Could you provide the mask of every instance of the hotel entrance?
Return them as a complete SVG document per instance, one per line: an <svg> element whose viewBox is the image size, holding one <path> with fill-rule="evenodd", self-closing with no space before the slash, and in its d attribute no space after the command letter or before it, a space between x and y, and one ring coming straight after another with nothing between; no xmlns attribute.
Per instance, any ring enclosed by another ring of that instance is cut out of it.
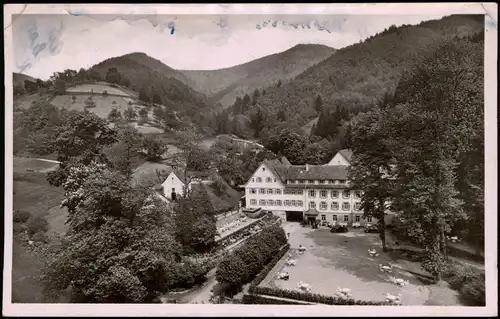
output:
<svg viewBox="0 0 500 319"><path fill-rule="evenodd" d="M304 215L308 225L316 225L316 219L319 214L319 212L315 209L310 209L305 212L304 211Z"/></svg>
<svg viewBox="0 0 500 319"><path fill-rule="evenodd" d="M289 222L301 222L303 219L303 213L299 211L300 212L294 211L286 211L286 221Z"/></svg>

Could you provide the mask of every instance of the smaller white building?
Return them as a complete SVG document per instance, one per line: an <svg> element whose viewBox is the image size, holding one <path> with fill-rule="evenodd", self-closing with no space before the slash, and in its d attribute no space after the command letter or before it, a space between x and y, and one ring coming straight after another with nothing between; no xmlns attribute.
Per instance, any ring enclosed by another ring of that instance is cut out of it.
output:
<svg viewBox="0 0 500 319"><path fill-rule="evenodd" d="M212 182L208 174L193 172L188 172L187 177L188 181L187 182L184 176L184 172L179 170L172 170L165 180L161 185L163 190L163 196L170 200L174 200L185 195L186 189L189 191L192 185L198 183L210 183Z"/></svg>

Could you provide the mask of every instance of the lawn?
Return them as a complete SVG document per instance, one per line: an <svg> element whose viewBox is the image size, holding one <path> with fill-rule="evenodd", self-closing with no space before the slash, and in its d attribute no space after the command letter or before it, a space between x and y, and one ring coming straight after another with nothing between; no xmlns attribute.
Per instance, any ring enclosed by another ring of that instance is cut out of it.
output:
<svg viewBox="0 0 500 319"><path fill-rule="evenodd" d="M13 191L13 206L14 210L25 210L36 216L41 215L45 215L49 209L55 206L59 206L63 198L63 189L51 186L46 180L46 175L42 173L31 172L29 173L15 173L16 165L14 162Z"/></svg>
<svg viewBox="0 0 500 319"><path fill-rule="evenodd" d="M24 173L30 170L43 173L56 169L59 165L57 163L49 162L34 158L18 157L14 157L13 162L15 163L13 172L18 173Z"/></svg>
<svg viewBox="0 0 500 319"><path fill-rule="evenodd" d="M347 233L330 233L328 229L317 229L305 228L290 223L284 228L290 233L291 255L297 262L296 266L286 266L285 262L289 255L286 254L264 280L260 285L294 290L298 282L302 281L311 285L312 292L331 296L335 294L337 288L349 288L354 299L369 301L383 301L387 292L393 295L401 294L402 305L460 305L456 297L457 293L446 286L431 284L427 273L423 271L417 261L412 261L396 251L389 253L381 253L381 246L378 234L366 234L361 230L352 230ZM290 281L276 280L277 272L282 272L286 268L290 275ZM388 280L391 276L409 281L408 285L401 287ZM393 273L385 273L380 271L379 264L388 265L393 264ZM296 249L300 244L308 249L301 255L297 254ZM381 254L376 257L370 257L367 249L374 249Z"/></svg>
<svg viewBox="0 0 500 319"><path fill-rule="evenodd" d="M105 89L109 94L125 95L129 95L130 97L130 93L126 92L125 91L118 88L115 88L109 85L103 84L80 84L67 88L67 92L89 92L89 94L92 90L94 93L98 93L102 94Z"/></svg>
<svg viewBox="0 0 500 319"><path fill-rule="evenodd" d="M37 172L25 172L26 167L33 167L39 165L46 165L38 163L54 164L40 161L28 161L25 159L14 158L14 164L13 187L13 209L29 211L34 216L45 216L49 224L50 228L47 235L52 235L53 233L62 234L66 232L67 226L65 223L67 215L67 210L60 208L60 205L63 198L63 189L51 186L46 180L46 174ZM42 290L37 278L40 274L42 264L39 259L44 256L38 256L37 254L26 249L26 243L21 242L17 235L14 235L13 241L12 278L12 302L41 302Z"/></svg>
<svg viewBox="0 0 500 319"><path fill-rule="evenodd" d="M107 119L110 112L113 107L114 107L121 112L123 117L124 112L129 106L128 102L123 98L114 96L92 95L92 98L96 105L96 108L90 108L89 111L91 111L100 117ZM60 95L55 97L51 102L53 105L71 110L83 111L84 109L85 102L89 97L91 95L75 95L75 101L72 100L72 95L68 94L69 95ZM113 104L114 101L117 104Z"/></svg>

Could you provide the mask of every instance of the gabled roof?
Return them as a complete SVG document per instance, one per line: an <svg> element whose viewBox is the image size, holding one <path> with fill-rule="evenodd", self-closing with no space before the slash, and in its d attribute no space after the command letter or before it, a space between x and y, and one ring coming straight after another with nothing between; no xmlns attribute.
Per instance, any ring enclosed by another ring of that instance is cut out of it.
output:
<svg viewBox="0 0 500 319"><path fill-rule="evenodd" d="M284 155L281 159L281 163L286 166L290 166L292 165Z"/></svg>
<svg viewBox="0 0 500 319"><path fill-rule="evenodd" d="M288 167L284 165L277 159L272 159L274 160L266 160L262 163L273 173L273 175L280 179L282 183L286 180L287 169Z"/></svg>
<svg viewBox="0 0 500 319"><path fill-rule="evenodd" d="M210 172L200 172L194 171L192 172L187 172L187 177L190 178L200 178L202 179L210 177ZM184 177L184 171L182 171L178 169L175 169L171 172L174 173L181 181L181 182L185 184L186 182L185 178Z"/></svg>
<svg viewBox="0 0 500 319"><path fill-rule="evenodd" d="M339 150L339 152L347 161L351 162L352 157L353 153L352 150L348 149L341 149L343 150Z"/></svg>
<svg viewBox="0 0 500 319"><path fill-rule="evenodd" d="M132 183L136 185L149 185L149 184L153 185L158 182L158 176L157 171L160 172L161 177L165 177L165 178L169 175L172 170L170 166L164 164L158 163L146 162L141 165L137 167L134 171L132 175Z"/></svg>
<svg viewBox="0 0 500 319"><path fill-rule="evenodd" d="M308 165L306 166L292 166L288 168L287 179L294 180L344 180L348 179L347 172L348 174L347 167L342 165L331 165L327 166L319 165Z"/></svg>

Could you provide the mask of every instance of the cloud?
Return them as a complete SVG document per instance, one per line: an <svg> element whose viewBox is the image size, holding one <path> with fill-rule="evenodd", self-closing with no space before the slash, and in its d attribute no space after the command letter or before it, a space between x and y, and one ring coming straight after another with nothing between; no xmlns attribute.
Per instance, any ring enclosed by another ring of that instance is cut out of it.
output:
<svg viewBox="0 0 500 319"><path fill-rule="evenodd" d="M108 16L68 15L26 15L18 16L13 24L14 54L18 73L22 66L29 62L32 66L25 68L24 73L41 78L48 78L53 72L68 69L87 68L108 58L134 52L143 52L177 69L215 69L229 67L268 55L286 50L300 43L314 43L339 48L355 43L392 25L413 24L426 20L439 18L442 16L356 16L264 16L260 15L220 16L205 15L171 16ZM37 54L33 47L37 44L45 43L46 49ZM169 23L176 25L173 36L168 28ZM32 41L34 25L37 33L36 41ZM50 52L49 46L57 46L57 50ZM303 23L304 27L290 25L295 23ZM54 33L59 45L53 44ZM330 31L319 31L319 25ZM53 30L58 30L62 27L60 35ZM259 31L257 24L262 27Z"/></svg>

